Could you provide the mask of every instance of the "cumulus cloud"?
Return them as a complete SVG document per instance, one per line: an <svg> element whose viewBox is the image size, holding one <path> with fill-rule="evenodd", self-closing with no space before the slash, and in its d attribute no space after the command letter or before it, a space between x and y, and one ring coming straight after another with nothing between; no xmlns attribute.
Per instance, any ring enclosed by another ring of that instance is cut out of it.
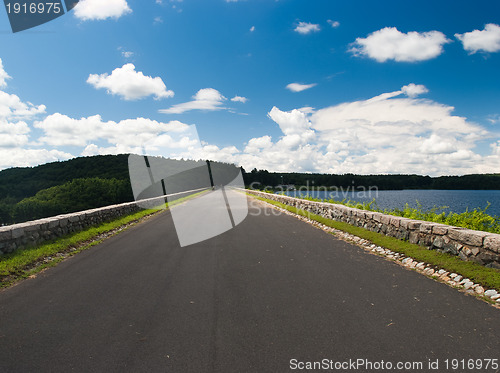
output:
<svg viewBox="0 0 500 373"><path fill-rule="evenodd" d="M322 132L324 139L328 139L328 150L339 155L337 167L341 172L374 173L396 172L405 173L434 174L463 173L472 172L482 157L472 151L478 141L489 136L486 130L464 118L452 115L454 108L428 100L398 97L403 91L398 91L378 96L368 100L345 103L317 111L311 118L314 129Z"/></svg>
<svg viewBox="0 0 500 373"><path fill-rule="evenodd" d="M436 31L422 32L424 33L414 32L402 33L394 27L387 27L369 34L366 38L357 38L348 50L356 56L366 56L380 62L385 62L389 60L393 60L399 62L415 62L427 60L437 57L443 52L443 45L450 42L443 33Z"/></svg>
<svg viewBox="0 0 500 373"><path fill-rule="evenodd" d="M70 159L75 157L66 151L42 149L25 149L23 148L7 149L0 148L0 169L3 169L13 167L31 167L46 163Z"/></svg>
<svg viewBox="0 0 500 373"><path fill-rule="evenodd" d="M171 114L180 114L188 111L195 110L202 110L211 111L222 110L226 109L222 104L228 99L223 96L220 92L215 89L211 88L205 88L199 90L193 97L194 100L187 102L175 105L167 109L163 109L159 110L160 113Z"/></svg>
<svg viewBox="0 0 500 373"><path fill-rule="evenodd" d="M45 105L34 105L29 102L23 102L18 96L13 94L9 94L3 91L0 91L0 119L16 120L23 119L31 119L37 115L45 113L46 108Z"/></svg>
<svg viewBox="0 0 500 373"><path fill-rule="evenodd" d="M500 26L495 24L487 24L483 30L476 30L462 34L455 34L455 37L461 41L465 50L472 54L482 51L483 52L496 52L500 51Z"/></svg>
<svg viewBox="0 0 500 373"><path fill-rule="evenodd" d="M38 139L41 143L54 146L86 146L88 143L103 140L114 146L120 145L132 148L140 148L144 144L163 133L184 131L188 126L178 121L173 121L164 123L145 118L127 119L119 122L109 121L103 121L100 115L97 115L76 119L60 113L56 113L46 117L44 120L36 122L33 127L43 130L43 135Z"/></svg>
<svg viewBox="0 0 500 373"><path fill-rule="evenodd" d="M321 29L319 25L305 22L299 22L299 23L294 30L294 31L305 35L305 34L309 34L313 32L319 32Z"/></svg>
<svg viewBox="0 0 500 373"><path fill-rule="evenodd" d="M336 28L340 26L340 23L338 21L328 20L327 22L329 23L332 28Z"/></svg>
<svg viewBox="0 0 500 373"><path fill-rule="evenodd" d="M11 78L4 69L2 60L0 58L0 88L5 88L7 85L7 79L9 79Z"/></svg>
<svg viewBox="0 0 500 373"><path fill-rule="evenodd" d="M128 63L119 68L114 69L110 75L106 73L102 74L90 74L86 82L98 89L106 89L108 93L121 96L125 100L138 100L149 96L154 95L156 100L175 96L174 92L167 89L162 79L158 77L145 76L142 72L135 70L135 66L131 63Z"/></svg>
<svg viewBox="0 0 500 373"><path fill-rule="evenodd" d="M410 84L402 87L401 90L403 93L409 97L413 98L425 93L428 93L428 89L423 85L417 85L413 83Z"/></svg>
<svg viewBox="0 0 500 373"><path fill-rule="evenodd" d="M84 21L93 20L104 20L110 18L119 18L122 16L132 12L126 0L80 0L73 10L76 17Z"/></svg>
<svg viewBox="0 0 500 373"><path fill-rule="evenodd" d="M313 109L283 111L274 106L267 115L279 127L283 135L275 139L268 135L250 139L241 151L232 147L222 149L207 144L201 151L209 150L210 159L236 163L247 169L257 168L281 172L289 171L306 172L375 174L380 173L411 173L437 175L489 172L496 170L500 161L500 141L496 140L491 146L491 154L483 156L475 152L476 144L493 136L483 128L462 117L453 115L454 108L429 100L419 99L415 96L426 91L426 87L410 84L397 91L384 93L365 100L344 103L318 110Z"/></svg>
<svg viewBox="0 0 500 373"><path fill-rule="evenodd" d="M20 121L15 123L11 123L4 120L0 120L0 149L20 147L26 145L28 142L28 135L30 130L26 122Z"/></svg>
<svg viewBox="0 0 500 373"><path fill-rule="evenodd" d="M310 84L292 83L291 83L286 86L286 88L289 90L293 92L300 92L314 87L318 84L314 83Z"/></svg>
<svg viewBox="0 0 500 373"><path fill-rule="evenodd" d="M236 96L232 98L231 99L232 102L238 102L245 103L249 100L245 97L240 96Z"/></svg>

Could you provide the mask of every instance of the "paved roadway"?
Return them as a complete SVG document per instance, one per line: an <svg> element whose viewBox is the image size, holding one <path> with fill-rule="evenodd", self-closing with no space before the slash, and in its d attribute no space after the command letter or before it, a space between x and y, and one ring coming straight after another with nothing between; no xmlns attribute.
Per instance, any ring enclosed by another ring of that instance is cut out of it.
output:
<svg viewBox="0 0 500 373"><path fill-rule="evenodd" d="M290 372L290 359L300 361L366 359L372 362L424 362L440 360L439 372L446 372L444 359L500 358L500 311L480 301L364 251L287 215L276 216L266 207L257 217L258 209L252 206L248 218L234 229L207 241L183 248L179 247L170 212L165 212L65 261L56 267L0 293L0 372Z"/></svg>

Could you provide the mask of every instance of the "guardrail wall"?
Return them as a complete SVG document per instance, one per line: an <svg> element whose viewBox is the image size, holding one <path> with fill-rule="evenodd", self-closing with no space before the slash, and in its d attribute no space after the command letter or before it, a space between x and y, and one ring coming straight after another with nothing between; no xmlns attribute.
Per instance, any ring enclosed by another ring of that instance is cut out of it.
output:
<svg viewBox="0 0 500 373"><path fill-rule="evenodd" d="M144 208L153 208L153 206L159 206L166 201L167 197L175 196L178 198L186 194L197 192L198 190L194 190L132 202L109 206L72 213L16 224L0 227L0 255L10 253L16 250L23 249L39 245L47 241L62 237L71 233L80 231L140 210Z"/></svg>

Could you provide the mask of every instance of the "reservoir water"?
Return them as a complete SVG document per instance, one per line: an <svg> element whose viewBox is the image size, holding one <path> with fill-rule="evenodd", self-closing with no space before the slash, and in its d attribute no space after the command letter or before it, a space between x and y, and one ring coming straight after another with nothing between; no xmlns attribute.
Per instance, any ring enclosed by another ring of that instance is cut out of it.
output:
<svg viewBox="0 0 500 373"><path fill-rule="evenodd" d="M359 202L370 202L375 199L377 206L382 209L393 209L397 208L402 209L407 202L410 207L417 207L417 200L422 206L424 210L428 210L434 207L448 207L445 211L452 211L458 213L465 212L467 208L470 212L475 208L485 209L489 201L491 205L486 212L490 215L500 216L500 190L395 190L390 190L378 191L374 190L360 192L352 191L290 191L286 192L287 195L300 198L309 195L310 197L322 199L333 199L338 201L349 200Z"/></svg>

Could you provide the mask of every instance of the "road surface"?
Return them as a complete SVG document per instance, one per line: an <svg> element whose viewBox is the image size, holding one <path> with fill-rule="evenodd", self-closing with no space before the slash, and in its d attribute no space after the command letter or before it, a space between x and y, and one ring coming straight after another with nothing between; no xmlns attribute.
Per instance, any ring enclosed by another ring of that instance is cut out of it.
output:
<svg viewBox="0 0 500 373"><path fill-rule="evenodd" d="M367 252L288 215L277 216L274 209L250 206L250 215L237 227L215 238L183 248L179 246L170 212L163 213L63 262L57 266L0 293L0 372L281 372L300 371L301 363L330 360L339 364L359 359L376 364L421 362L423 369L395 370L410 372L445 371L447 359L500 359L500 311L474 298ZM429 360L439 364L439 370L428 370ZM372 371L360 365L356 371ZM490 369L481 372L493 372L499 369Z"/></svg>

